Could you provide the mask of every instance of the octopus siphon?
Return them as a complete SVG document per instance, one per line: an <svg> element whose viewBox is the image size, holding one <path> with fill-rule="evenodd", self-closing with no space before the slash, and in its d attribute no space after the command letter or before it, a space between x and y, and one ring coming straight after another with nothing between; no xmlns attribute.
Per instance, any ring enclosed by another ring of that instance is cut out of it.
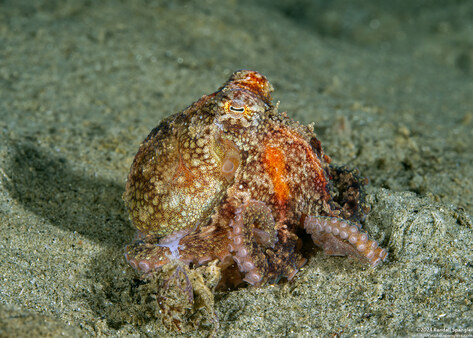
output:
<svg viewBox="0 0 473 338"><path fill-rule="evenodd" d="M215 261L221 272L220 287L235 287L246 282L255 286L278 282L282 278L292 279L307 260L302 243L309 240L329 255L352 256L374 267L387 258L387 251L382 248L360 228L369 208L363 198L363 185L367 183L356 171L330 165L331 159L325 154L312 126L304 126L278 111L278 104L273 105L271 95L273 88L266 78L258 72L243 70L233 73L227 82L213 94L205 95L186 109L163 120L150 133L140 146L129 172L124 199L137 234L134 242L126 247L125 258L131 266L146 276L173 262L192 268L203 266Z"/></svg>

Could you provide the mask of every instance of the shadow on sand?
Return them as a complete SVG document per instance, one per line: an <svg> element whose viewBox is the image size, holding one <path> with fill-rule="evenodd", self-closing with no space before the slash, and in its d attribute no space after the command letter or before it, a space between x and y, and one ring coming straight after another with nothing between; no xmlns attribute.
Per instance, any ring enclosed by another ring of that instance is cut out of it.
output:
<svg viewBox="0 0 473 338"><path fill-rule="evenodd" d="M12 197L21 202L25 208L39 216L46 218L54 225L64 230L78 233L97 243L101 243L113 247L122 246L132 238L133 232L127 218L127 213L121 198L125 186L108 180L87 176L73 170L65 159L46 149L42 149L30 142L24 141L20 142L12 142L10 155L7 164L6 170L11 180L7 187Z"/></svg>

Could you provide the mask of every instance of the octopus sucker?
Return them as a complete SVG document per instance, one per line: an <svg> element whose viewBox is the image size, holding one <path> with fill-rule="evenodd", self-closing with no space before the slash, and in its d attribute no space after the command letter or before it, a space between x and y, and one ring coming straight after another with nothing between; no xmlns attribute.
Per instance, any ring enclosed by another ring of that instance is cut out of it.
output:
<svg viewBox="0 0 473 338"><path fill-rule="evenodd" d="M184 110L164 119L150 133L140 146L131 166L123 198L133 225L137 230L134 242L125 247L125 260L146 279L165 271L180 271L177 277L203 270L208 266L219 270L218 288L233 288L247 284L259 287L267 283L276 283L282 278L293 279L309 257L302 250L302 242L310 239L303 232L310 234L311 241L331 255L353 256L375 267L386 260L387 252L361 230L361 225L370 209L364 200L363 186L368 182L355 170L333 166L312 126L306 126L294 121L284 112L279 112L278 105L272 103L273 87L266 77L256 71L242 70L234 73L216 92L204 96Z"/></svg>
<svg viewBox="0 0 473 338"><path fill-rule="evenodd" d="M338 217L318 216L309 216L305 218L304 225L305 230L310 234L315 244L321 246L326 254L338 256L351 255L367 261L373 267L386 260L388 255L385 249L379 248L377 242L369 239L367 234L361 231L356 225L352 224L348 221Z"/></svg>

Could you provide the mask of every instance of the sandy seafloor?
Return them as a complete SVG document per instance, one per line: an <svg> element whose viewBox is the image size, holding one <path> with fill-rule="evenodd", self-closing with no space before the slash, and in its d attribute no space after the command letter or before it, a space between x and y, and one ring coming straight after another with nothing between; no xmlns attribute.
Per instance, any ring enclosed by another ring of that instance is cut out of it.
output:
<svg viewBox="0 0 473 338"><path fill-rule="evenodd" d="M137 323L126 316L130 294L136 286L137 277L123 259L123 246L131 241L134 234L121 198L129 166L141 141L162 118L182 109L203 95L215 91L235 69L253 69L265 74L275 87L274 99L280 101L280 109L303 123L314 122L317 134L334 163L358 168L370 181L367 195L373 209L364 226L390 253L388 262L374 269L347 258L329 257L317 250L292 281L258 288L216 293L216 310L221 327L216 336L305 336L430 335L457 332L473 337L473 61L473 3L466 1L367 2L363 1L194 1L0 1L0 336L164 336L168 334L159 320ZM209 335L208 326L188 335Z"/></svg>

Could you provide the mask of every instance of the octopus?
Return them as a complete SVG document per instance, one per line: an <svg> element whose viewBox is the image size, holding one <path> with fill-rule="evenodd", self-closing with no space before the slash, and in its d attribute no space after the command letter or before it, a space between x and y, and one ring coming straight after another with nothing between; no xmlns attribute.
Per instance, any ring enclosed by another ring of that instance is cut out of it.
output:
<svg viewBox="0 0 473 338"><path fill-rule="evenodd" d="M211 263L217 265L221 271L220 284L224 287L237 286L246 283L258 287L268 283L277 283L282 277L290 281L307 261L306 243L320 247L328 255L351 256L374 267L386 260L387 252L363 231L361 225L370 209L364 200L363 186L367 183L356 171L330 165L331 159L324 152L312 125L305 126L289 118L286 113L278 111L278 104L273 104L271 96L273 88L267 78L255 71L242 70L233 73L227 82L214 93L204 96L184 110L161 121L141 144L132 164L127 180L124 200L132 222L137 231L135 241L126 247L125 257L129 264L143 275L149 275L174 261L187 267L196 268Z"/></svg>

